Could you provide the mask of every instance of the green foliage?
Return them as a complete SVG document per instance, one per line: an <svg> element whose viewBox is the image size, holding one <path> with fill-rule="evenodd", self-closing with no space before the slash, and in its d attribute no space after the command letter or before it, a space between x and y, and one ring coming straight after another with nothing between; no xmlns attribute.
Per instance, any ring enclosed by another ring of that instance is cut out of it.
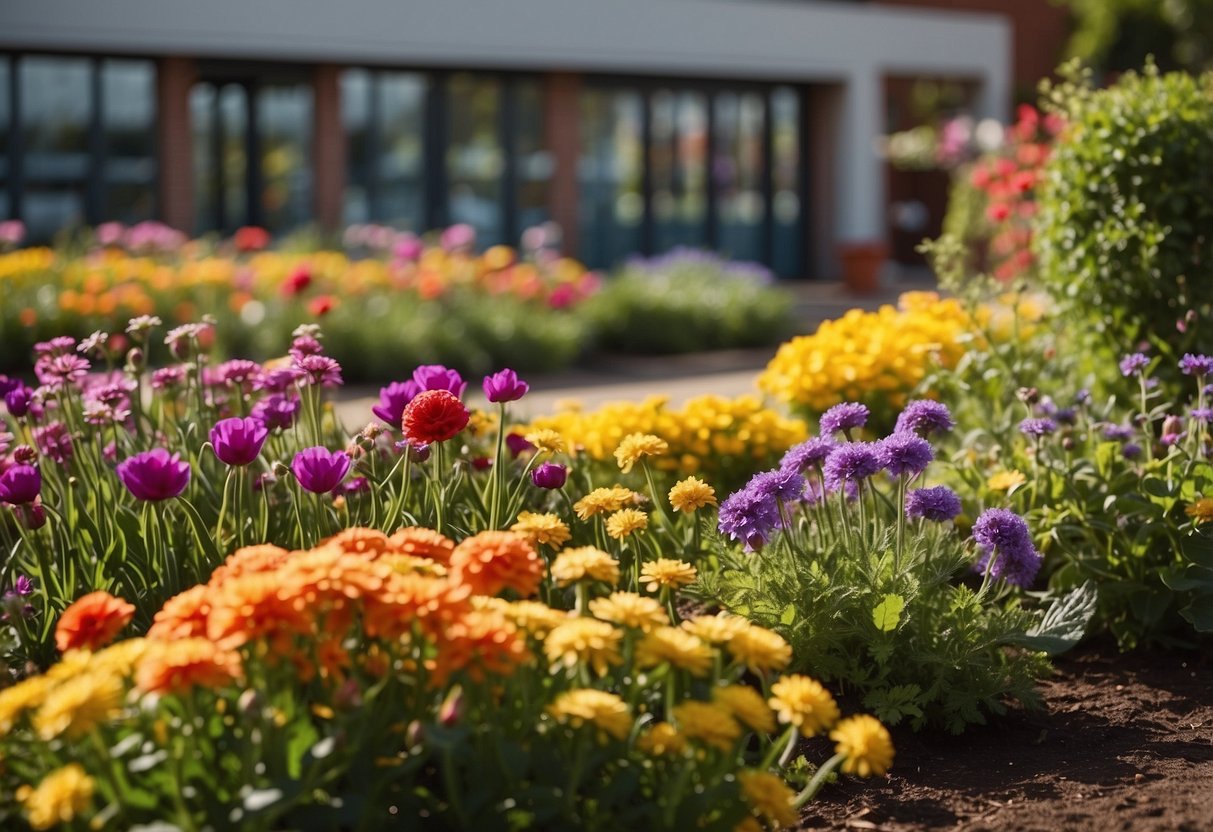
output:
<svg viewBox="0 0 1213 832"><path fill-rule="evenodd" d="M1147 339L1161 352L1173 357L1211 337L1192 328L1180 339L1174 335L1177 321L1193 308L1202 314L1213 308L1213 168L1213 77L1194 78L1183 74L1163 74L1149 64L1142 73L1127 73L1111 88L1095 91L1073 66L1066 71L1068 81L1045 90L1069 124L1056 145L1045 172L1034 239L1043 281L1071 325L1117 350Z"/></svg>
<svg viewBox="0 0 1213 832"><path fill-rule="evenodd" d="M1213 1L1205 0L1054 0L1069 9L1076 23L1069 45L1070 54L1103 69L1122 70L1140 66L1150 55L1157 56L1164 66L1174 66L1196 71L1208 68L1213 57Z"/></svg>

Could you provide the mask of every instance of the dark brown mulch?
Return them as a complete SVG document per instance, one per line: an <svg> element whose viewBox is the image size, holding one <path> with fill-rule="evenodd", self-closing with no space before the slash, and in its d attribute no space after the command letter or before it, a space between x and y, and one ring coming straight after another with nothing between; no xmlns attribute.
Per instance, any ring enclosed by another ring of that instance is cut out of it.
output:
<svg viewBox="0 0 1213 832"><path fill-rule="evenodd" d="M989 725L971 728L958 738L938 732L893 731L898 756L887 778L863 781L847 778L826 787L804 814L804 829L873 829L900 832L943 829L989 832L1150 831L1207 832L1213 829L1213 645L1207 642L1196 651L1139 650L1123 655L1104 642L1057 659L1055 676L1041 684L1046 708L1038 713L1015 711Z"/></svg>

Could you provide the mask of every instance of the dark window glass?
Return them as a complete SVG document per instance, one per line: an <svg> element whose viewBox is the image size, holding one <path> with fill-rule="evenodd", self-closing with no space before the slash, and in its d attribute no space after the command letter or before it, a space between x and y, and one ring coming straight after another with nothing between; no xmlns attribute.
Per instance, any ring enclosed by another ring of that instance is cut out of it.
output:
<svg viewBox="0 0 1213 832"><path fill-rule="evenodd" d="M499 129L502 80L493 77L459 73L451 77L448 89L449 122L446 155L449 215L452 223L466 223L476 229L478 243L483 246L505 242L501 195L501 180L504 169L504 158Z"/></svg>
<svg viewBox="0 0 1213 832"><path fill-rule="evenodd" d="M778 275L788 277L803 277L801 197L801 160L800 97L794 89L784 87L773 90L770 101L773 139L773 202L774 242L772 267Z"/></svg>
<svg viewBox="0 0 1213 832"><path fill-rule="evenodd" d="M649 150L653 185L652 206L656 249L662 251L678 246L704 246L707 242L707 129L706 96L695 92L661 90L654 94L652 101L652 144Z"/></svg>
<svg viewBox="0 0 1213 832"><path fill-rule="evenodd" d="M102 126L104 133L104 220L115 220L130 223L154 217L154 200L156 165L154 141L155 109L155 66L149 61L106 60L102 66Z"/></svg>
<svg viewBox="0 0 1213 832"><path fill-rule="evenodd" d="M11 80L11 63L8 57L0 55L0 219L6 219L11 217L12 208L10 204L9 189L9 139L11 120L10 84Z"/></svg>
<svg viewBox="0 0 1213 832"><path fill-rule="evenodd" d="M715 148L713 164L713 177L718 215L718 251L732 259L759 262L763 259L764 203L762 189L762 177L765 163L763 147L763 94L756 92L720 92L715 97Z"/></svg>
<svg viewBox="0 0 1213 832"><path fill-rule="evenodd" d="M520 232L550 220L549 201L549 188L554 169L554 160L546 142L543 93L540 84L534 81L524 80L518 82L516 88L516 159L518 190L517 198L518 226Z"/></svg>
<svg viewBox="0 0 1213 832"><path fill-rule="evenodd" d="M579 189L579 238L581 259L593 268L605 268L616 264L640 249L644 207L642 188L644 161L642 134L642 116L643 100L639 92L625 89L590 89L581 94L582 150L578 165Z"/></svg>
<svg viewBox="0 0 1213 832"><path fill-rule="evenodd" d="M274 233L289 232L309 222L312 217L312 177L311 156L313 96L311 86L304 84L261 86L256 96L258 139L260 148L261 182L259 198L263 225Z"/></svg>
<svg viewBox="0 0 1213 832"><path fill-rule="evenodd" d="M342 112L342 122L346 138L346 177L343 216L347 224L368 222L373 217L369 191L372 174L369 166L372 153L371 141L372 119L371 103L372 95L372 75L365 70L351 69L343 72L340 81L340 89Z"/></svg>
<svg viewBox="0 0 1213 832"><path fill-rule="evenodd" d="M379 77L381 144L378 168L380 178L381 204L374 219L401 228L422 231L424 223L424 115L426 84L423 76L413 73L383 72Z"/></svg>
<svg viewBox="0 0 1213 832"><path fill-rule="evenodd" d="M91 63L88 59L27 56L20 61L20 117L23 140L22 168L26 181L22 211L31 241L46 241L61 230L86 223L86 187L90 166L89 132L92 115Z"/></svg>

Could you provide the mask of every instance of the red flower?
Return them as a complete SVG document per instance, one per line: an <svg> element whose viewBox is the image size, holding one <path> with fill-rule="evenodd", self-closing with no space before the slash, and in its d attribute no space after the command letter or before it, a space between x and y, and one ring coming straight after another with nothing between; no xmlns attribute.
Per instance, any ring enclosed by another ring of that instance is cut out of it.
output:
<svg viewBox="0 0 1213 832"><path fill-rule="evenodd" d="M56 647L62 652L80 648L93 650L106 645L130 622L136 607L103 591L96 591L82 597L69 606L60 617L56 627L55 636Z"/></svg>
<svg viewBox="0 0 1213 832"><path fill-rule="evenodd" d="M287 296L295 296L306 290L310 285L312 281L312 276L309 269L306 265L300 265L282 282L281 289L282 293Z"/></svg>
<svg viewBox="0 0 1213 832"><path fill-rule="evenodd" d="M403 410L401 426L404 437L411 445L426 445L447 440L456 435L468 424L470 413L458 397L446 390L428 390L420 393L410 401Z"/></svg>
<svg viewBox="0 0 1213 832"><path fill-rule="evenodd" d="M270 241L270 235L265 229L254 226L245 226L235 232L233 240L238 251L245 252L259 251L267 247Z"/></svg>
<svg viewBox="0 0 1213 832"><path fill-rule="evenodd" d="M310 301L308 307L310 314L314 317L322 317L337 306L337 300L331 295L322 295L314 298Z"/></svg>

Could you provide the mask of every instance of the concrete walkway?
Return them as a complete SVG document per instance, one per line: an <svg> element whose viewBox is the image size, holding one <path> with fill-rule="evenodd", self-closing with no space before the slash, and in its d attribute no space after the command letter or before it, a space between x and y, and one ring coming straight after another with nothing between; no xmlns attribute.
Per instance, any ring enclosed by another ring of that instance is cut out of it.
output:
<svg viewBox="0 0 1213 832"><path fill-rule="evenodd" d="M721 351L673 356L601 355L564 373L524 377L531 389L527 396L512 406L512 412L525 419L552 412L564 401L575 401L588 410L616 400L640 401L653 395L667 396L674 407L698 395L713 394L731 397L758 392L755 382L758 374L774 356L777 346L758 349ZM874 309L883 304L895 304L901 292L935 288L932 277L918 274L886 279L879 293L861 296L849 294L839 282L803 281L786 285L794 294L798 333L811 333L824 320L835 318L856 307ZM378 390L354 387L342 389L336 398L337 416L351 432L376 419L369 409L377 402ZM483 407L485 403L478 379L470 379L466 399L471 407Z"/></svg>

